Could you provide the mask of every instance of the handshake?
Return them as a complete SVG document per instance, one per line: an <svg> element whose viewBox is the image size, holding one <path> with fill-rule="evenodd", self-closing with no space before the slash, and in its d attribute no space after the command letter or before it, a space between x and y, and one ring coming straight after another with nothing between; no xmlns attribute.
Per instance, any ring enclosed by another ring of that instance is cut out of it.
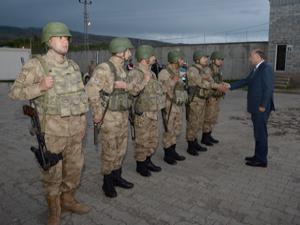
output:
<svg viewBox="0 0 300 225"><path fill-rule="evenodd" d="M230 84L225 82L224 82L220 84L219 84L217 88L218 91L225 93L230 89Z"/></svg>

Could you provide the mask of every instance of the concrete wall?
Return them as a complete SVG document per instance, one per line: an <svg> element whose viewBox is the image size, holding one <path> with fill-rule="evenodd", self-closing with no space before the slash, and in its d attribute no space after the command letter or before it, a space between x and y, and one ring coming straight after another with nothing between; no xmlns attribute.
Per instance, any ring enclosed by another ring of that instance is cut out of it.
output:
<svg viewBox="0 0 300 225"><path fill-rule="evenodd" d="M227 79L239 79L243 77L248 73L249 69L248 57L251 50L255 48L260 48L267 52L268 44L267 42L256 42L250 43L236 43L214 44L188 45L167 47L159 47L155 49L157 57L161 64L167 64L167 55L169 51L175 48L181 48L184 52L187 58L187 62L191 64L193 63L192 58L193 52L196 50L202 50L210 54L214 51L218 50L224 52L226 58L223 70L224 78ZM88 65L91 59L97 62L97 57L99 63L106 61L110 56L109 51L90 51L86 53L84 52L70 52L69 57L76 61L80 66L83 73L87 72Z"/></svg>
<svg viewBox="0 0 300 225"><path fill-rule="evenodd" d="M270 18L269 41L269 58L275 69L276 57L277 52L276 51L277 45L281 44L289 46L287 53L286 60L286 70L283 72L275 72L282 74L291 75L292 79L297 86L300 86L300 25L300 0L270 0Z"/></svg>

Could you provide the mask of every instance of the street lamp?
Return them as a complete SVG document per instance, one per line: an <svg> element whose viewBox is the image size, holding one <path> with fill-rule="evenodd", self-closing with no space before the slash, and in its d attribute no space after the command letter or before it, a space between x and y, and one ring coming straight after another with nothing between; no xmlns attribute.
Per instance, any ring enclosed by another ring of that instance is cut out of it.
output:
<svg viewBox="0 0 300 225"><path fill-rule="evenodd" d="M88 28L91 24L91 21L90 23L89 18L87 10L87 6L92 4L92 1L90 0L77 0L80 2L78 3L84 4L84 42L85 50L86 52L89 48L88 32Z"/></svg>

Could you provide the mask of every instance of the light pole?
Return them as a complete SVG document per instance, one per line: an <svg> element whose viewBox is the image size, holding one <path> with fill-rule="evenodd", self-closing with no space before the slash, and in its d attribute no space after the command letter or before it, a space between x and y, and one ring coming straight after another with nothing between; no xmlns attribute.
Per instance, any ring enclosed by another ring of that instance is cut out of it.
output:
<svg viewBox="0 0 300 225"><path fill-rule="evenodd" d="M87 10L87 6L92 4L92 1L90 0L77 0L80 2L78 3L84 4L84 45L85 51L88 51L89 49L89 43L88 32L88 28L91 24L91 21L90 23L89 18Z"/></svg>

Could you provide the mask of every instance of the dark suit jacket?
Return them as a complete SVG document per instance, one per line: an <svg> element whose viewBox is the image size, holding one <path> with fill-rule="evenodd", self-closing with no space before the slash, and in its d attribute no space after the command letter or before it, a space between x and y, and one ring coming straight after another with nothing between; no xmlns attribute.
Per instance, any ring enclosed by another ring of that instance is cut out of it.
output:
<svg viewBox="0 0 300 225"><path fill-rule="evenodd" d="M273 99L274 79L274 74L273 70L271 66L265 62L262 62L256 70L251 72L246 78L235 82L231 84L230 90L234 90L244 86L248 86L247 103L247 109L249 113L255 113L259 112L259 106L265 107L268 111L275 110Z"/></svg>

